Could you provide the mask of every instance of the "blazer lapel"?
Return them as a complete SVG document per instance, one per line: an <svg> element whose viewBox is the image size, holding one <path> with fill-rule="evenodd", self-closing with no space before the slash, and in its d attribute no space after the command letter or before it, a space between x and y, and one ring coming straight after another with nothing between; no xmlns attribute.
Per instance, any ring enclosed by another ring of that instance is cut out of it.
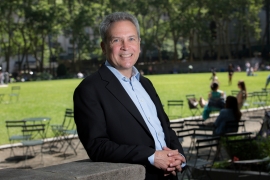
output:
<svg viewBox="0 0 270 180"><path fill-rule="evenodd" d="M152 136L144 120L136 106L123 87L119 81L109 69L103 64L101 68L100 67L99 72L103 80L107 81L108 83L106 87L119 101L133 116L142 126L149 134L152 138Z"/></svg>

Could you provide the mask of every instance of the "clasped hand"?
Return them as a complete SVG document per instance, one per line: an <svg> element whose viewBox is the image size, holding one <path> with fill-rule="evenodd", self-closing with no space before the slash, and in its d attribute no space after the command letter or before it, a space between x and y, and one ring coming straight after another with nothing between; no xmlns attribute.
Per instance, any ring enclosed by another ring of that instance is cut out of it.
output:
<svg viewBox="0 0 270 180"><path fill-rule="evenodd" d="M158 168L163 170L165 176L172 174L175 176L176 176L176 172L180 172L182 169L181 165L184 161L185 163L185 158L177 151L179 150L171 150L170 148L164 147L163 150L156 151L154 155L154 166Z"/></svg>

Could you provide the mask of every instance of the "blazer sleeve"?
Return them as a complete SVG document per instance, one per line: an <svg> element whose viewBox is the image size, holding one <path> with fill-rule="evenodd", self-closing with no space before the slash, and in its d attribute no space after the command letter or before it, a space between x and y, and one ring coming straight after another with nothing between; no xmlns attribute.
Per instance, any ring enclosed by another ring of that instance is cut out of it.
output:
<svg viewBox="0 0 270 180"><path fill-rule="evenodd" d="M97 161L121 163L134 163L146 165L150 164L148 160L148 157L155 153L155 149L145 145L121 144L115 142L111 140L107 132L106 118L111 115L105 113L104 108L100 102L100 99L102 95L99 91L99 89L88 85L79 85L76 89L74 93L73 99L74 103L74 116L75 122L77 127L78 135L83 145L86 150L88 155L93 161Z"/></svg>

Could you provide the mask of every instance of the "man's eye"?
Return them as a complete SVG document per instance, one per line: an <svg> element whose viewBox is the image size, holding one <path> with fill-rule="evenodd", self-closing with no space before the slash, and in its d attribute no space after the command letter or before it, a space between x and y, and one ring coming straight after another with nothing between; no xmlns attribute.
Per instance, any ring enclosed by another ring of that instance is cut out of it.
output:
<svg viewBox="0 0 270 180"><path fill-rule="evenodd" d="M135 41L135 38L131 37L128 39L131 41Z"/></svg>
<svg viewBox="0 0 270 180"><path fill-rule="evenodd" d="M112 43L116 43L119 42L119 39L114 39L113 38Z"/></svg>

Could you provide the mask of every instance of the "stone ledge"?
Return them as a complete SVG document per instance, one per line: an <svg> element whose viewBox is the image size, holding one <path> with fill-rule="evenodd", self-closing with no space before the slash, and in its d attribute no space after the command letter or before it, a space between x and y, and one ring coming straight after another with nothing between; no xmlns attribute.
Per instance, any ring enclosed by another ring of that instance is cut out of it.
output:
<svg viewBox="0 0 270 180"><path fill-rule="evenodd" d="M30 180L51 179L61 180L68 179L66 180L73 179L78 179L82 180L86 179L101 180L141 180L145 178L145 168L141 165L118 163L93 162L90 160L84 160L82 161L77 161L69 163L58 165L42 168L32 170L20 169L4 169L0 170L0 175L1 179L18 180L25 180L32 179Z"/></svg>

